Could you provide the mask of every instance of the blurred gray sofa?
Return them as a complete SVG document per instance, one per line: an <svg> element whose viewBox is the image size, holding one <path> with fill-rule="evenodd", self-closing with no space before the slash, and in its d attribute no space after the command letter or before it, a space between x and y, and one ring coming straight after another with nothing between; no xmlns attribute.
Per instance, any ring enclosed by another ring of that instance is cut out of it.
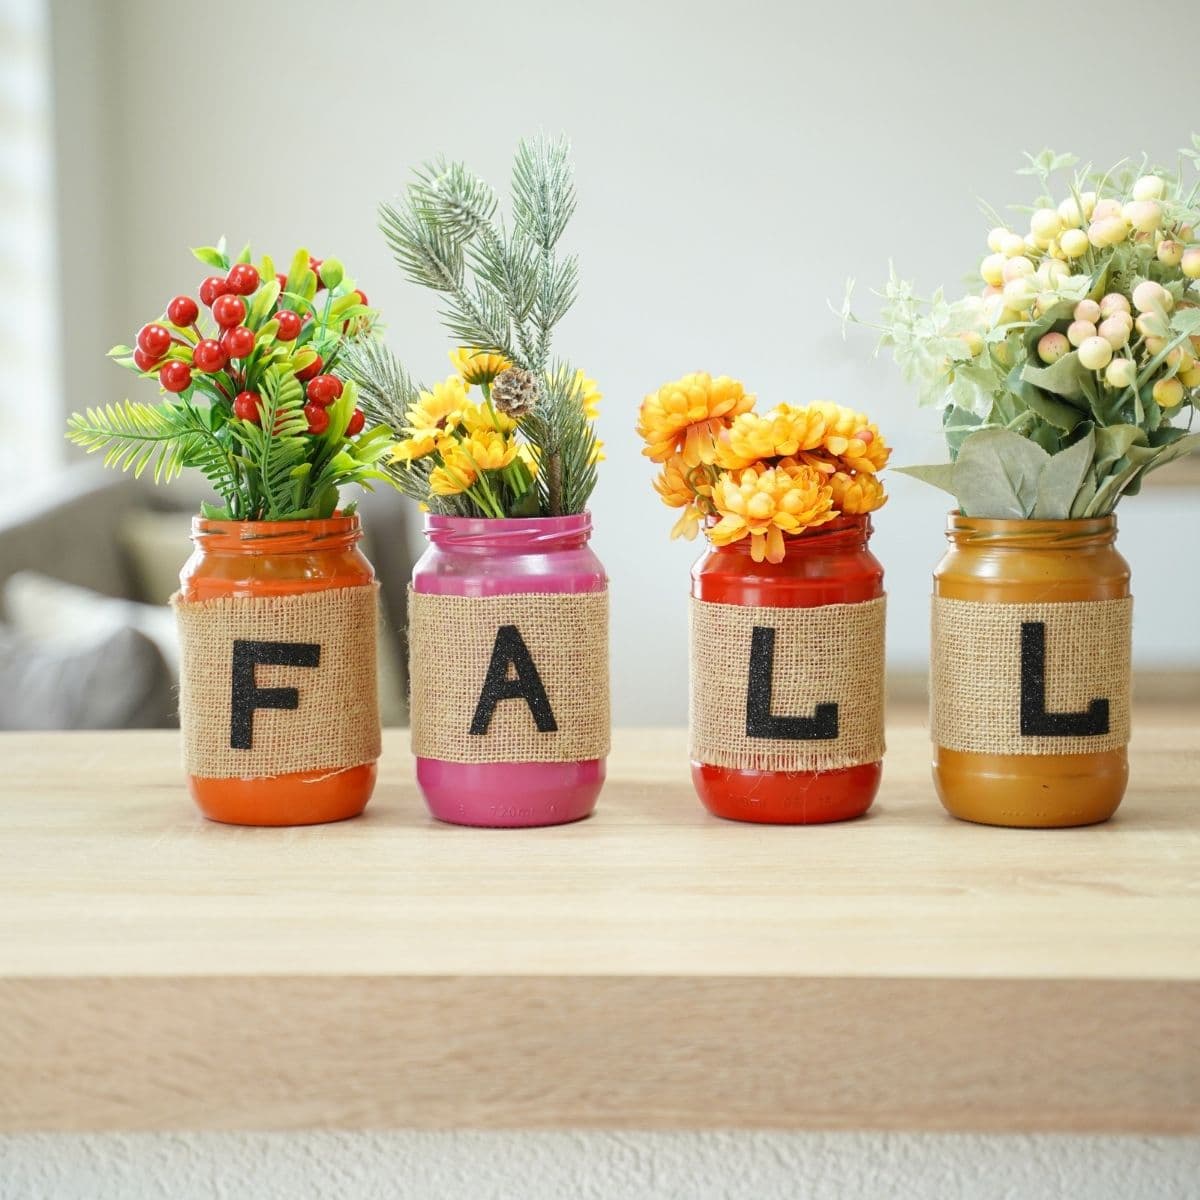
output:
<svg viewBox="0 0 1200 1200"><path fill-rule="evenodd" d="M189 522L203 493L191 492L182 479L167 492L86 463L67 469L53 479L53 486L0 516L0 728L104 728L172 725L175 721L175 651L172 619L164 603L176 586L179 567L190 553ZM364 495L359 502L365 530L363 550L374 566L381 585L380 701L384 724L403 724L407 721L406 594L413 561L412 540L399 496L383 492Z"/></svg>

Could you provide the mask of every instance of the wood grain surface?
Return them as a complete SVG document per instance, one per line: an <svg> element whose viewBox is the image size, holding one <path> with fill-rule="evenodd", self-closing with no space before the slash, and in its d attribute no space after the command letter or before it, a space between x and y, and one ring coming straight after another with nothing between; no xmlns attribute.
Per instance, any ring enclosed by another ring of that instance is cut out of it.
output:
<svg viewBox="0 0 1200 1200"><path fill-rule="evenodd" d="M413 786L404 732L387 732L380 786L363 820L295 831L239 829L208 824L194 814L182 786L176 737L169 733L1 735L0 750L0 1130L396 1128L853 1128L1200 1132L1200 713L1179 709L1136 713L1132 789L1116 821L1089 830L1007 831L960 824L942 813L929 784L927 734L916 717L891 722L883 793L869 818L837 827L773 828L727 824L704 815L690 789L681 730L619 732L597 816L577 826L535 831L473 831L431 823Z"/></svg>

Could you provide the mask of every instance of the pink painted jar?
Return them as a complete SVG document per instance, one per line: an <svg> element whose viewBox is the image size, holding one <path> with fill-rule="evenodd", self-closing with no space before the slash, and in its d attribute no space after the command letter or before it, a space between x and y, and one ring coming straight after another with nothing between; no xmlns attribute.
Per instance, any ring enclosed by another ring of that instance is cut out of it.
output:
<svg viewBox="0 0 1200 1200"><path fill-rule="evenodd" d="M591 530L590 513L560 517L489 519L426 515L425 532L430 543L413 570L413 590L424 594L476 598L533 593L565 593L604 592L607 588L607 572L589 545ZM416 760L417 781L432 815L439 820L463 825L493 827L534 827L568 823L590 816L605 779L605 759L599 758L573 762L508 762L462 763L418 756Z"/></svg>

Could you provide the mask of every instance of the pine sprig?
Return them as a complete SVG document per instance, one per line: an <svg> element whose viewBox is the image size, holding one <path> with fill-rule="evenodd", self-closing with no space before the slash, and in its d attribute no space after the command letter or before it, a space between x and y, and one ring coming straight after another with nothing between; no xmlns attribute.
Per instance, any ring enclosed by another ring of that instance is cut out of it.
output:
<svg viewBox="0 0 1200 1200"><path fill-rule="evenodd" d="M584 408L582 383L578 372L566 363L558 362L545 375L537 406L521 422L522 429L534 449L541 467L538 476L539 493L548 516L583 512L596 483L596 466L599 449L593 428Z"/></svg>
<svg viewBox="0 0 1200 1200"><path fill-rule="evenodd" d="M437 159L419 169L401 197L380 207L380 228L407 279L441 294L443 324L460 345L475 351L502 356L516 373L534 377L521 386L538 397L533 409L518 419L536 462L536 485L530 464L512 460L504 467L499 499L489 491L482 471L478 507L488 514L531 515L535 510L551 517L584 511L595 483L599 447L583 402L583 376L562 362L550 366L553 334L578 297L579 271L575 255L560 255L558 247L577 204L568 140L541 137L518 144L511 180L511 215L503 217L494 189L460 163ZM405 439L412 434L410 410L421 405L420 389L396 359L381 348L362 346L351 351L346 361L361 385L363 410ZM430 480L438 456L425 447L414 461L401 461L386 468L398 487L438 512L469 515L478 511L468 495L438 496L431 491ZM483 383L484 403L494 402L487 381ZM519 410L498 409L515 418Z"/></svg>
<svg viewBox="0 0 1200 1200"><path fill-rule="evenodd" d="M346 369L358 383L360 404L370 423L384 425L399 432L407 423L407 413L419 400L422 385L412 378L392 351L383 342L371 340L356 343L349 348L344 359Z"/></svg>

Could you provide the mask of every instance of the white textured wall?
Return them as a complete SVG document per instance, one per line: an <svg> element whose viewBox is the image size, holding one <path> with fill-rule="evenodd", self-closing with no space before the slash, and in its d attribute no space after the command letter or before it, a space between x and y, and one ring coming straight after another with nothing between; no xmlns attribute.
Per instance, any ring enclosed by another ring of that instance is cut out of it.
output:
<svg viewBox="0 0 1200 1200"><path fill-rule="evenodd" d="M542 0L418 3L211 0L165 5L156 0L54 0L66 134L64 296L71 324L66 367L72 402L118 397L131 381L101 356L199 272L184 249L224 234L282 254L297 243L342 256L388 319L391 341L418 374L431 379L448 368L433 299L401 280L374 225L375 204L402 186L412 164L444 151L503 185L515 138L542 128L574 137L581 202L570 240L582 254L583 295L561 332L560 347L600 380L608 397L601 425L611 453L595 503L598 548L613 577L616 712L624 723L683 721L685 702L685 590L695 547L666 543L671 518L653 496L631 424L643 393L690 369L740 375L768 402L830 396L875 414L905 463L941 454L932 413L917 413L890 363L873 360L867 331L844 343L826 300L839 300L848 275L868 286L885 278L889 257L927 288L961 279L982 247L987 225L974 199L1030 199L1013 173L1023 150L1067 146L1103 165L1142 149L1166 159L1187 139L1200 103L1200 73L1171 72L1168 104L1153 108L1082 70L1067 45L1084 38L1087 62L1106 62L1098 36L1133 36L1126 2L1094 0L1077 20L1050 20L1041 0L992 5L930 0L918 5L862 0L833 4ZM1170 553L1173 531L1196 527L1200 500L1158 493L1122 506L1123 546L1137 573L1139 663L1200 665L1197 626L1181 627L1179 597L1200 587L1196 557ZM898 477L876 541L889 575L891 664L911 669L925 664L928 574L941 549L942 495ZM1146 0L1137 29L1186 31L1194 25L1194 0Z"/></svg>
<svg viewBox="0 0 1200 1200"><path fill-rule="evenodd" d="M0 1138L0 1200L710 1200L1194 1200L1200 1175L1200 1140L1141 1138L1125 1139L824 1134L711 1133L449 1134L403 1132L390 1134L256 1135L151 1135L74 1138L31 1136Z"/></svg>

